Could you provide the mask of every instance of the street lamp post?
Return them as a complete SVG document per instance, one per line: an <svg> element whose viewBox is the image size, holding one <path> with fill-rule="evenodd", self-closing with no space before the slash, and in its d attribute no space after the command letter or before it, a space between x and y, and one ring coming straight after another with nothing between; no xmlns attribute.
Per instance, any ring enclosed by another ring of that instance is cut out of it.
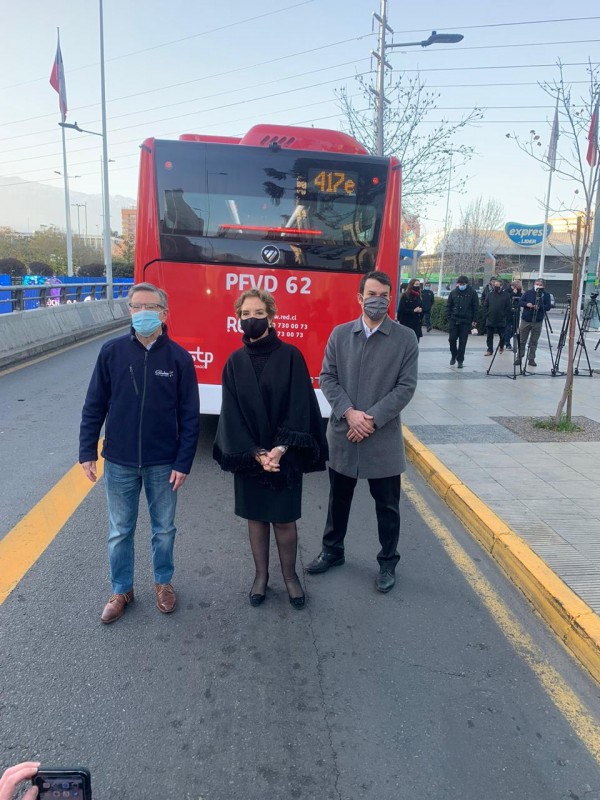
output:
<svg viewBox="0 0 600 800"><path fill-rule="evenodd" d="M106 110L104 52L103 9L103 1L99 0L100 63L101 71L101 100L102 122L102 133L83 129L76 123L70 123L62 122L58 123L63 129L70 128L80 132L95 135L102 137L103 156L102 161L102 177L104 232L104 254L107 290L107 300L112 306L113 300L113 281L110 212L110 203L108 173L108 161Z"/></svg>
<svg viewBox="0 0 600 800"><path fill-rule="evenodd" d="M376 98L376 155L384 156L384 107L386 102L385 95L385 68L392 69L391 65L385 59L386 51L397 48L419 46L424 48L434 44L454 44L463 40L464 36L460 34L439 34L434 30L426 40L412 42L396 43L386 43L386 32L394 33L393 29L387 24L387 0L381 0L380 15L374 14L375 19L379 22L379 28L378 51L371 51L377 62L377 89L371 89Z"/></svg>
<svg viewBox="0 0 600 800"><path fill-rule="evenodd" d="M442 282L444 263L448 234L449 218L449 207L451 186L452 168L452 162L453 152L449 151L449 163L448 182L446 204L444 227L444 236L441 247L438 283L438 289L437 296L441 297Z"/></svg>

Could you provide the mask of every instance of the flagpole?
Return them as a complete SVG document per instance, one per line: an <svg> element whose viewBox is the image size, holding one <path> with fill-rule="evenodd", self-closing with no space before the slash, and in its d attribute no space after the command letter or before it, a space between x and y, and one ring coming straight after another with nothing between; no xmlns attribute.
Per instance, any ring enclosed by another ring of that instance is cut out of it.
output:
<svg viewBox="0 0 600 800"><path fill-rule="evenodd" d="M62 136L63 160L64 194L65 198L66 229L67 249L67 275L72 277L74 273L73 268L72 238L72 234L70 210L70 199L67 166L66 145L65 128L61 126Z"/></svg>
<svg viewBox="0 0 600 800"><path fill-rule="evenodd" d="M64 193L65 199L66 238L67 252L67 275L72 277L74 273L73 268L72 239L72 234L70 208L70 199L68 175L66 148L66 143L65 128L61 126L62 138L63 162ZM57 54L60 50L60 30L57 26ZM61 121L65 122L65 116L61 110Z"/></svg>
<svg viewBox="0 0 600 800"><path fill-rule="evenodd" d="M103 180L104 244L104 251L107 291L107 299L111 306L113 302L113 281L110 214L110 202L108 172L108 158L106 112L105 81L104 56L103 11L103 1L99 0L100 59L101 75L101 100L102 122L103 168Z"/></svg>
<svg viewBox="0 0 600 800"><path fill-rule="evenodd" d="M539 269L538 278L543 278L544 274L544 265L545 259L546 241L548 233L548 224L550 200L551 195L552 177L555 169L558 132L558 97L557 95L556 105L550 144L548 155L548 159L550 168L546 198L543 234L541 245Z"/></svg>

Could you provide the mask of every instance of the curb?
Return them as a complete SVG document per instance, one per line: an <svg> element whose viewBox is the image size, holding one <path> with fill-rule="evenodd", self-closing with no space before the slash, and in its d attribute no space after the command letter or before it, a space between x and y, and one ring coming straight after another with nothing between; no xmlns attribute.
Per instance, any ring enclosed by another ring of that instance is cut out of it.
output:
<svg viewBox="0 0 600 800"><path fill-rule="evenodd" d="M587 669L596 681L600 682L600 617L530 548L528 544L499 517L408 429L403 425L404 440L408 458L429 484L447 504L463 524L492 556L574 655Z"/></svg>

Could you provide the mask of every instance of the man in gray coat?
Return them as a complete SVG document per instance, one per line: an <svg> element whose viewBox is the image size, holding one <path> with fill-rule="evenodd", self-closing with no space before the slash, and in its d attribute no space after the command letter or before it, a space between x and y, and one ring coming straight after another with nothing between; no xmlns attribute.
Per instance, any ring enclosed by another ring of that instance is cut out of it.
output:
<svg viewBox="0 0 600 800"><path fill-rule="evenodd" d="M377 557L380 569L376 582L377 591L388 592L395 584L395 568L399 560L397 549L400 527L400 474L406 469L400 413L413 396L417 381L418 343L413 331L392 321L388 314L392 285L388 275L378 270L365 274L360 281L358 300L363 313L357 320L337 326L328 340L320 378L321 389L332 408L327 433L330 453L329 466L330 490L328 511L321 552L307 567L308 573L320 573L344 563L344 543L354 490L358 478L366 478L375 504L381 550Z"/></svg>

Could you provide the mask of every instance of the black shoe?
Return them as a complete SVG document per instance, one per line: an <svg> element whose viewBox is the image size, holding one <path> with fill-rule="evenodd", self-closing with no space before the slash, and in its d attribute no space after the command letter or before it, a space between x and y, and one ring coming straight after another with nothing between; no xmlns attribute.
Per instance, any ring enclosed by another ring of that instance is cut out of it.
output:
<svg viewBox="0 0 600 800"><path fill-rule="evenodd" d="M427 332L430 332L432 329L432 327L427 327Z"/></svg>
<svg viewBox="0 0 600 800"><path fill-rule="evenodd" d="M257 593L253 593L254 583L252 587L249 594L249 601L252 606L260 606L264 601L266 597L266 590L268 583L268 575L267 577L267 581L265 584L265 593L261 594ZM254 582L256 584L256 578Z"/></svg>
<svg viewBox="0 0 600 800"><path fill-rule="evenodd" d="M292 606L293 607L298 610L303 608L305 605L305 596L304 592L298 596L294 596L290 595L289 588L289 584L293 584L296 583L299 587L302 592L302 588L298 577L295 573L295 576L289 579L284 579L288 593L289 601Z"/></svg>
<svg viewBox="0 0 600 800"><path fill-rule="evenodd" d="M521 357L517 356L515 359L514 364L516 366L520 366L522 361Z"/></svg>
<svg viewBox="0 0 600 800"><path fill-rule="evenodd" d="M450 365L452 366L455 365L456 361L456 358L454 357L452 357L450 361Z"/></svg>
<svg viewBox="0 0 600 800"><path fill-rule="evenodd" d="M322 573L327 571L331 567L342 565L345 563L345 557L322 551L314 560L310 562L306 568L306 572L313 574Z"/></svg>
<svg viewBox="0 0 600 800"><path fill-rule="evenodd" d="M459 362L457 366L458 369L462 369L463 367L463 362Z"/></svg>
<svg viewBox="0 0 600 800"><path fill-rule="evenodd" d="M388 570L381 570L378 575L376 579L375 586L376 590L382 593L387 593L394 587L395 583L395 577L394 573Z"/></svg>
<svg viewBox="0 0 600 800"><path fill-rule="evenodd" d="M530 358L528 361L528 365L530 366L537 367L537 364L534 359Z"/></svg>

